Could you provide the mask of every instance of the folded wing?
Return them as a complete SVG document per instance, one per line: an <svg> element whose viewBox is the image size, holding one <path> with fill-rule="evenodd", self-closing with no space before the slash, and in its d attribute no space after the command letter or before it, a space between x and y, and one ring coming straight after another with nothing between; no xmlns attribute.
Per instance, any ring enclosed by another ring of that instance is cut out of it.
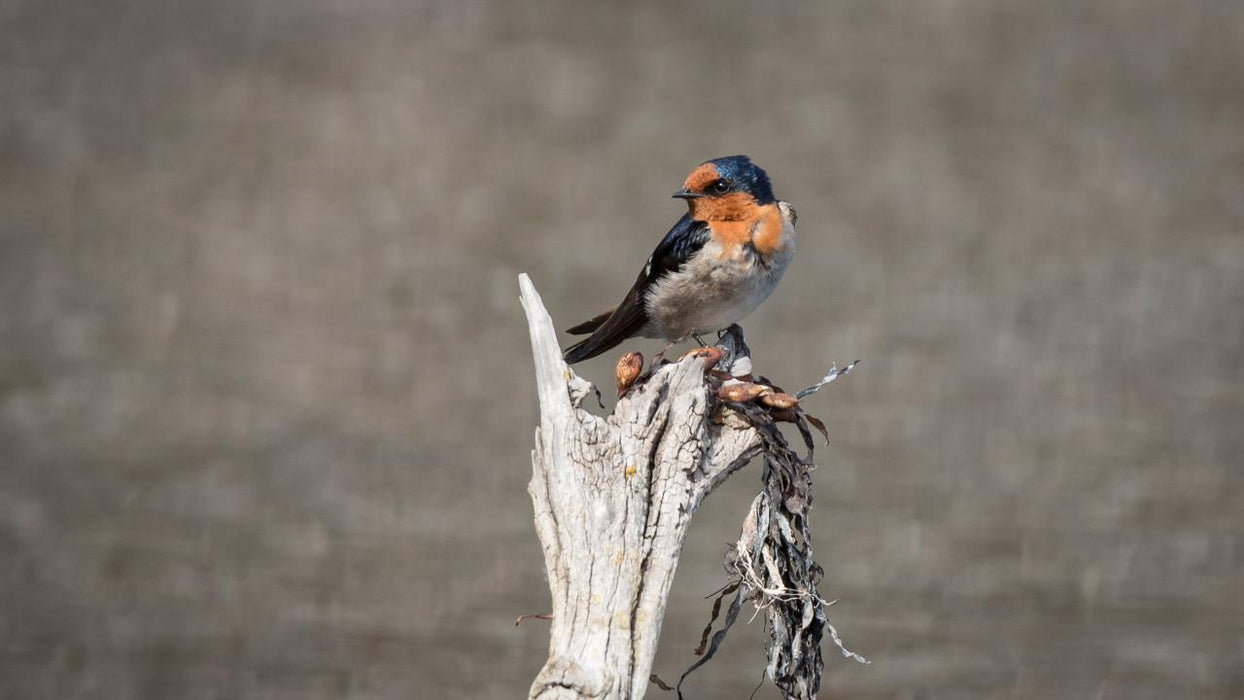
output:
<svg viewBox="0 0 1244 700"><path fill-rule="evenodd" d="M568 332L575 334L592 333L589 337L573 345L565 351L564 358L567 363L573 364L602 354L629 338L639 334L647 324L646 297L651 286L665 276L677 271L701 249L711 236L706 223L684 215L660 242L624 299L613 311L607 312L573 327Z"/></svg>

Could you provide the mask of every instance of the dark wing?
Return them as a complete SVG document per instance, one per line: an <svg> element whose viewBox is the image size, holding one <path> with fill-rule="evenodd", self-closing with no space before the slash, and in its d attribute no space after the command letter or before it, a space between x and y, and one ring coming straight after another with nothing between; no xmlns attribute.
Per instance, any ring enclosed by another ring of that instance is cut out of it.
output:
<svg viewBox="0 0 1244 700"><path fill-rule="evenodd" d="M592 335L567 349L564 355L565 362L572 364L597 356L639 333L648 322L645 302L647 293L653 284L669 274L678 270L700 250L711 237L707 223L693 219L685 214L660 242L624 299L615 310L597 324L601 316L575 326L571 331L591 332Z"/></svg>
<svg viewBox="0 0 1244 700"><path fill-rule="evenodd" d="M650 257L637 282L644 280L648 283L654 282L669 274L679 270L710 240L711 236L707 222L692 219L689 215L684 215L665 236Z"/></svg>

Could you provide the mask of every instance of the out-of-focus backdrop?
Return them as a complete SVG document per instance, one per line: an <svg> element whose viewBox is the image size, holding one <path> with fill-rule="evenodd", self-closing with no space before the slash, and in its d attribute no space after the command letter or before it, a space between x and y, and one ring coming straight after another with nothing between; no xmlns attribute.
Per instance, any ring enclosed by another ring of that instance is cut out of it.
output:
<svg viewBox="0 0 1244 700"><path fill-rule="evenodd" d="M512 621L549 608L526 487L537 406L515 275L528 271L563 327L614 303L683 206L668 196L703 159L749 153L800 212L800 254L775 296L744 324L760 370L791 387L815 380L831 361L864 360L858 371L809 402L833 432L816 473L814 527L833 619L847 644L874 662L860 667L828 649L824 697L1223 698L1244 696L1244 4L1228 2L935 2L548 4L358 0L12 2L0 4L0 693L9 698L521 698L546 655L546 623ZM655 671L669 681L691 662L722 560L758 482L754 468L736 475L697 515L675 586ZM717 660L688 681L691 698L747 698L764 667L760 622L736 628ZM607 386L611 357L581 368Z"/></svg>

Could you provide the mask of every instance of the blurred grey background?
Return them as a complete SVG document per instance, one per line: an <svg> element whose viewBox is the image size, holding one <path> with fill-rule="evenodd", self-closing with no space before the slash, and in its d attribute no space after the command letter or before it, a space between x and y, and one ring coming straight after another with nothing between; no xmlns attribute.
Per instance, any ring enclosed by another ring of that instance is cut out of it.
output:
<svg viewBox="0 0 1244 700"><path fill-rule="evenodd" d="M864 358L859 370L807 406L830 423L834 444L820 453L813 520L832 616L847 644L875 662L863 668L827 649L826 698L1223 698L1244 696L1244 10L1242 2L909 2L620 4L308 0L69 2L0 2L0 694L2 698L523 698L546 653L546 623L512 621L549 607L526 486L537 407L515 275L528 271L563 328L615 302L682 207L668 196L701 160L747 152L801 212L800 254L777 294L745 323L759 368L786 386L808 384L831 362ZM655 671L670 681L687 665L723 573L719 561L759 483L755 467L736 476L698 514L678 575ZM720 656L688 683L691 698L745 698L763 673L760 622L736 628ZM612 358L599 358L581 370L607 386Z"/></svg>

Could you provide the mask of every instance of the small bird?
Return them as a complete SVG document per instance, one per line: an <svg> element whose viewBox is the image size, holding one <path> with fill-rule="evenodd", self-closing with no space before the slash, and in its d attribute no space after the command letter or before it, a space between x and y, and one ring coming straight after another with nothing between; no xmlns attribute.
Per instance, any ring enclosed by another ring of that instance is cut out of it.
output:
<svg viewBox="0 0 1244 700"><path fill-rule="evenodd" d="M573 335L591 334L565 351L564 360L571 364L597 356L635 336L666 339L671 345L693 335L699 342L701 334L725 329L743 318L771 295L794 255L796 235L795 230L796 213L791 204L775 199L767 173L745 156L741 155L712 159L696 167L673 197L686 200L689 210L660 241L622 302L616 307L567 330Z"/></svg>

